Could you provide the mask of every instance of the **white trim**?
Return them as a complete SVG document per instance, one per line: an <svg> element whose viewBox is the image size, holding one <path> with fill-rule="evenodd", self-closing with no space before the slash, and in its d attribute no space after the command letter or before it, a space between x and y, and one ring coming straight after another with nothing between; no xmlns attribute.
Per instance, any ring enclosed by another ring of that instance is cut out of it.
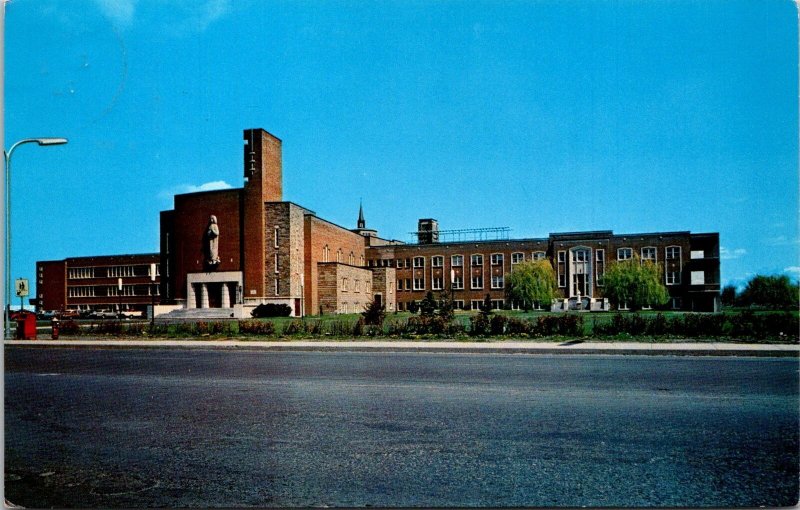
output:
<svg viewBox="0 0 800 510"><path fill-rule="evenodd" d="M617 261L633 259L633 249L629 247L621 247L617 249ZM623 250L628 250L629 252L629 256L623 259L620 255Z"/></svg>
<svg viewBox="0 0 800 510"><path fill-rule="evenodd" d="M444 266L444 256L442 255L432 255L431 258L431 268L443 268ZM437 257L441 259L441 264L439 265L435 265L434 261Z"/></svg>
<svg viewBox="0 0 800 510"><path fill-rule="evenodd" d="M455 255L451 255L451 264L450 262L451 267L463 267L464 265L464 256L460 254L453 254ZM459 264L455 264L452 260L456 257L460 257L461 261Z"/></svg>
<svg viewBox="0 0 800 510"><path fill-rule="evenodd" d="M640 262L643 264L646 260L650 260L654 263L658 263L657 252L658 252L657 247L653 246L645 246L640 249ZM644 257L645 250L651 250L655 258Z"/></svg>

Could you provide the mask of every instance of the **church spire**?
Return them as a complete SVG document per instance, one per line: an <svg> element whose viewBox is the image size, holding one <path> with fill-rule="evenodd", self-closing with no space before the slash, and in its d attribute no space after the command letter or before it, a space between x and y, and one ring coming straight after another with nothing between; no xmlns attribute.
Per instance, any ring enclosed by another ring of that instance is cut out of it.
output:
<svg viewBox="0 0 800 510"><path fill-rule="evenodd" d="M359 210L359 214L357 224L357 228L360 229L365 229L365 222L363 213L363 209L361 200L360 199Z"/></svg>

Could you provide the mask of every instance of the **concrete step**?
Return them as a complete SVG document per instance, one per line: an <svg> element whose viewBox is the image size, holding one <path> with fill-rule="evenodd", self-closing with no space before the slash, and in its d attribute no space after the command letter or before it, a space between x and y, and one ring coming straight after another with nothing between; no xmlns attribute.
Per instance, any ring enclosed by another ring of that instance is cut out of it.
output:
<svg viewBox="0 0 800 510"><path fill-rule="evenodd" d="M160 320L179 319L230 319L234 313L234 308L195 308L193 309L181 309L173 310L165 314L156 315L156 319Z"/></svg>

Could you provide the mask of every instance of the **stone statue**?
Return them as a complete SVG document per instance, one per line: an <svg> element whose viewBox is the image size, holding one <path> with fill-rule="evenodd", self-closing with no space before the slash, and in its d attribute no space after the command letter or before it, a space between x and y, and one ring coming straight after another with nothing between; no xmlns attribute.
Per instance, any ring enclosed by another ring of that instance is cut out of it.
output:
<svg viewBox="0 0 800 510"><path fill-rule="evenodd" d="M212 214L209 219L209 223L206 230L207 258L207 264L212 266L220 263L218 248L218 239L220 234L216 216Z"/></svg>

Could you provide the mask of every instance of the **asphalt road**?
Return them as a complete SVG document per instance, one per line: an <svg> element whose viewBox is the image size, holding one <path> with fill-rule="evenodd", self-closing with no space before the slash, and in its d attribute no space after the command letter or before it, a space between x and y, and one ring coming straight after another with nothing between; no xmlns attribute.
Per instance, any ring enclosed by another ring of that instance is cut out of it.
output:
<svg viewBox="0 0 800 510"><path fill-rule="evenodd" d="M79 349L6 347L5 404L6 499L25 507L350 506L788 506L798 501L798 363L796 359L715 357L620 356L228 351L189 349Z"/></svg>

